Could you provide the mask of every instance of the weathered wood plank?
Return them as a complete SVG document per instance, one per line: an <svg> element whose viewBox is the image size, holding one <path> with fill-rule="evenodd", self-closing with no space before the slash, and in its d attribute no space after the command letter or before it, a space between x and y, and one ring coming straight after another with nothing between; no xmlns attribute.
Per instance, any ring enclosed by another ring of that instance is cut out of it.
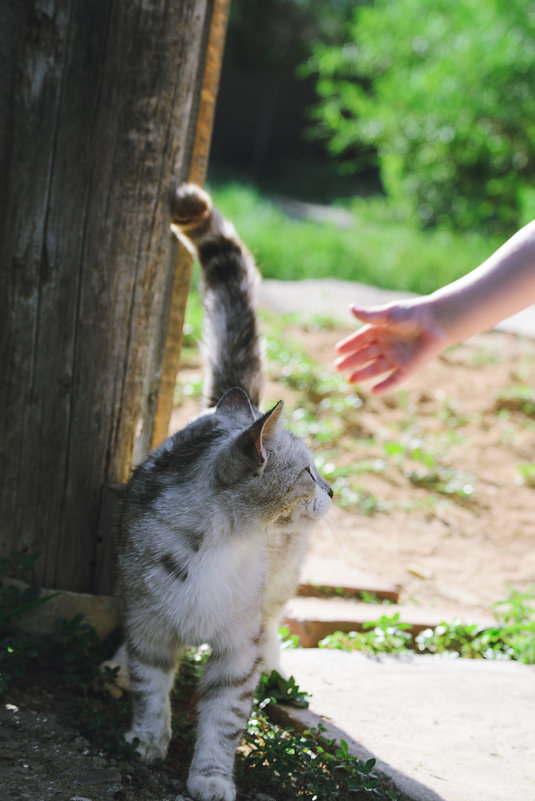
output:
<svg viewBox="0 0 535 801"><path fill-rule="evenodd" d="M27 0L17 18L18 43L2 54L13 60L0 82L0 103L11 97L8 125L0 127L0 179L3 189L0 240L0 373L3 377L0 410L0 553L23 549L44 554L37 564L44 586L87 591L102 583L94 571L103 564L98 539L100 509L104 485L127 480L137 439L143 430L152 430L155 391L159 384L158 343L165 341L175 247L169 234L166 186L172 175L182 180L189 175L200 73L204 73L204 46L211 5L207 0L107 2L71 3L66 0Z"/></svg>

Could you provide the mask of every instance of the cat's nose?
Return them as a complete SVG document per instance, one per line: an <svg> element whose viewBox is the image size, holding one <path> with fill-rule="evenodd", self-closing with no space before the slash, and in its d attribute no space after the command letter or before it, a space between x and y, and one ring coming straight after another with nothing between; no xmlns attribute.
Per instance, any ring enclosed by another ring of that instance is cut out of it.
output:
<svg viewBox="0 0 535 801"><path fill-rule="evenodd" d="M331 487L329 486L328 485L327 493L331 499L333 498L334 494L334 493Z"/></svg>

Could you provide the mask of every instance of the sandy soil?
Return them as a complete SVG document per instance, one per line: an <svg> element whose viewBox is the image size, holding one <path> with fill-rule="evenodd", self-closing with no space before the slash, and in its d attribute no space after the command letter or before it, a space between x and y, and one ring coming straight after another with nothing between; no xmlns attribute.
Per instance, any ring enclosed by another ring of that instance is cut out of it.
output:
<svg viewBox="0 0 535 801"><path fill-rule="evenodd" d="M428 365L407 383L403 392L378 397L362 391L363 405L346 417L345 431L355 426L361 438L371 438L372 443L349 443L347 432L339 445L340 460L358 460L383 459L389 466L378 472L359 475L359 484L387 507L369 516L346 512L333 516L330 539L318 532L313 541L314 552L331 554L339 549L341 559L361 569L366 568L401 588L401 601L448 608L466 616L488 611L490 606L510 593L506 584L523 591L535 582L535 489L523 481L518 466L535 461L535 420L523 412L517 397L519 387L534 387L535 372L535 342L504 333L491 332L458 347ZM448 497L413 482L406 473L422 471L429 475L449 467L453 478L461 487L472 486L471 500L464 502L455 493ZM409 460L396 467L385 455L385 441L420 446L424 452L433 454L436 464L428 466ZM331 363L333 345L340 332L315 334L306 345L319 361ZM507 401L503 394L516 396Z"/></svg>

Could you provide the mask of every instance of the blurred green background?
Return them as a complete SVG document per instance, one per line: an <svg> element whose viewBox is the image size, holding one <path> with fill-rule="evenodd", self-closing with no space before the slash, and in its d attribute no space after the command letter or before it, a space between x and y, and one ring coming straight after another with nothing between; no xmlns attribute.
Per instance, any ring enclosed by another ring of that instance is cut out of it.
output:
<svg viewBox="0 0 535 801"><path fill-rule="evenodd" d="M432 0L377 0L371 4L344 0L265 0L258 4L233 0L216 116L208 182L216 201L254 252L265 276L290 279L328 276L426 293L472 269L518 228L535 216L535 4L529 0Z"/></svg>

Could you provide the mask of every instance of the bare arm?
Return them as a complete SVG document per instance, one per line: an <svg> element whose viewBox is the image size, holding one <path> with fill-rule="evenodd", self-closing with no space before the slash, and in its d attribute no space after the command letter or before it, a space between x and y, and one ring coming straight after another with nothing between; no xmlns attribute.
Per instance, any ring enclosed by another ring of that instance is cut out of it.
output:
<svg viewBox="0 0 535 801"><path fill-rule="evenodd" d="M373 391L379 393L393 388L427 361L455 342L459 342L486 329L535 302L535 220L518 232L481 265L465 276L427 296L368 309L357 306L351 307L355 317L368 324L337 344L336 349L340 355L335 364L339 371L350 370L349 381L354 383L388 373L387 377L373 387Z"/></svg>
<svg viewBox="0 0 535 801"><path fill-rule="evenodd" d="M489 328L504 319L535 302L535 220L518 231L518 232L481 265L465 276L430 295L430 301L434 307L434 316L438 324L445 330L450 343L462 341Z"/></svg>

